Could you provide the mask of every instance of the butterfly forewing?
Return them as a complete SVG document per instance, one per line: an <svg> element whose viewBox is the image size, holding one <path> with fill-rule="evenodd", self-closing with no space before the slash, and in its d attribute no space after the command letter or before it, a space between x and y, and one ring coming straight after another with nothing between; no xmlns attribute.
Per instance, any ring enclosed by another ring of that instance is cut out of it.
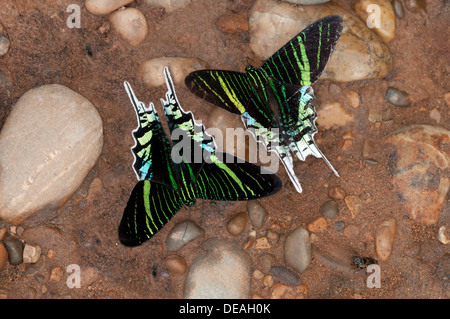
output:
<svg viewBox="0 0 450 319"><path fill-rule="evenodd" d="M260 69L264 71L270 76L284 83L296 84L304 86L312 85L318 78L324 69L328 61L341 33L343 21L340 16L328 16L315 22L302 31L280 49L263 64Z"/></svg>

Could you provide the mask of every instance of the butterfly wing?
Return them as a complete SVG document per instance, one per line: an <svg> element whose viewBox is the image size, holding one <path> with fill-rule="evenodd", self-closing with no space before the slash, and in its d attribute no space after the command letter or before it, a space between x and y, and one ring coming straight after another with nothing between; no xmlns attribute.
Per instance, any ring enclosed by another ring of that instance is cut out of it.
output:
<svg viewBox="0 0 450 319"><path fill-rule="evenodd" d="M242 114L247 106L251 96L250 83L254 80L245 73L221 70L201 70L190 73L185 79L185 83L188 88L193 93L211 103L235 114Z"/></svg>
<svg viewBox="0 0 450 319"><path fill-rule="evenodd" d="M138 182L132 191L119 226L119 239L122 244L128 246L135 246L140 245L145 241L149 239L165 225L173 215L181 209L183 203L177 191L158 183L147 180L143 180Z"/></svg>
<svg viewBox="0 0 450 319"><path fill-rule="evenodd" d="M152 102L147 109L144 103L139 101L135 95L129 83L125 82L125 88L136 112L138 127L133 132L135 143L132 150L135 159L133 167L139 181L132 191L119 226L119 239L123 245L136 246L141 244L155 234L182 206L183 202L178 193L178 189L176 171L171 159L171 149L169 141L165 133Z"/></svg>
<svg viewBox="0 0 450 319"><path fill-rule="evenodd" d="M335 15L322 18L309 26L298 34L268 59L260 68L268 75L284 83L296 84L303 86L309 86L315 82L323 71L340 36L343 25L342 17Z"/></svg>
<svg viewBox="0 0 450 319"><path fill-rule="evenodd" d="M173 123L171 130L182 128L187 133L189 138L202 148L202 166L197 175L195 181L196 197L204 199L219 200L245 200L263 197L274 193L281 188L281 181L276 174L266 172L262 173L262 168L256 165L237 158L230 154L216 152L213 138L205 132L205 128L195 122L191 112L185 113L174 95L169 94L163 103L169 122ZM195 72L188 76L185 82L199 80L191 83L206 83L206 77L213 77L220 85L220 90L227 93L229 103L234 103L240 98L238 105L242 102L248 104L251 91L250 86L245 74L234 72L205 70ZM173 87L169 76L165 75L169 87ZM246 81L248 87L243 87L239 81ZM236 104L226 104L226 107ZM243 110L234 113L241 114Z"/></svg>
<svg viewBox="0 0 450 319"><path fill-rule="evenodd" d="M254 97L255 100L264 101L258 105L264 105L264 109L256 108L248 108L246 112L242 115L242 119L245 126L255 137L256 140L262 143L268 151L275 152L280 159L285 168L287 173L295 188L298 192L302 192L301 185L294 171L292 157L290 153L289 142L289 137L286 133L286 123L291 120L289 118L282 120L284 110L280 110L280 96L273 93L273 89L268 85L272 84L266 79L264 79L265 86L253 87ZM265 113L270 115L270 117L264 116ZM279 93L285 93L281 89Z"/></svg>
<svg viewBox="0 0 450 319"><path fill-rule="evenodd" d="M125 81L124 85L133 106L135 110L138 122L138 126L133 132L133 136L135 140L135 144L132 149L134 159L133 168L137 176L138 180L149 180L163 184L174 189L177 188L174 169L171 158L169 140L165 134L153 103L147 108L144 103L139 101L135 95L129 83Z"/></svg>
<svg viewBox="0 0 450 319"><path fill-rule="evenodd" d="M290 149L300 160L304 161L308 155L313 155L317 158L322 158L334 173L336 176L340 176L316 145L313 137L317 130L315 123L317 116L314 105L310 102L314 97L311 87L307 86L300 87L295 85L287 84L268 78L268 93L271 98L269 100L273 108L278 110L273 112L278 115L282 124L282 133L283 137Z"/></svg>
<svg viewBox="0 0 450 319"><path fill-rule="evenodd" d="M282 186L282 182L276 174L266 171L262 167L237 158L230 154L217 152L211 155L209 163L205 163L197 179L196 186L197 198L213 200L226 200L230 201L255 199L260 198L274 194L280 190Z"/></svg>

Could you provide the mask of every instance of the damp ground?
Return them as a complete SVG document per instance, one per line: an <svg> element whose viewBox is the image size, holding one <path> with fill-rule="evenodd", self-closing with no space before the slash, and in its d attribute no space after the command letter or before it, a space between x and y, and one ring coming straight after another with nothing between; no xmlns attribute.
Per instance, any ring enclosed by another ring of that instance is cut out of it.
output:
<svg viewBox="0 0 450 319"><path fill-rule="evenodd" d="M131 47L112 30L105 33L99 31L108 18L91 15L81 4L81 29L69 29L66 25L68 1L25 1L20 5L11 0L7 0L0 13L0 19L7 28L12 48L0 61L0 66L10 77L12 85L0 92L0 128L21 95L35 86L57 83L69 87L87 98L98 108L104 124L104 148L99 160L79 189L63 206L56 210L42 212L15 229L20 232L30 229L40 229L47 234L53 253L48 256L48 249L37 264L6 265L0 272L0 284L9 289L9 298L183 298L184 276L173 276L165 270L162 260L166 256L165 239L172 226L185 219L192 219L205 230L205 238L233 240L244 246L248 238L249 229L237 237L227 233L226 224L231 216L246 209L245 202L229 203L198 200L196 206L182 209L153 239L134 249L123 247L117 239L117 228L130 193L136 181L132 168L133 158L130 148L134 143L131 133L136 127L136 118L123 87L123 80L129 81L141 101L153 101L160 112L159 99L164 96L165 88L147 89L137 76L141 62L153 57L168 56L194 56L207 61L213 68L243 71L247 63L257 66L262 62L250 51L247 33L226 34L219 31L215 22L221 15L234 12L248 16L252 1L216 1L198 0L185 8L169 13L134 3L146 16L150 30L148 39L139 47ZM408 215L393 188L388 167L388 155L393 150L379 142L389 133L409 124L436 124L429 111L438 107L441 117L439 125L448 128L450 116L443 95L448 92L448 37L441 34L448 26L448 6L437 1L427 7L427 12L407 12L402 20L397 19L396 39L388 45L394 57L394 69L388 78L345 83L320 81L314 86L318 110L325 101L343 101L344 93L352 89L361 96L361 104L354 112L354 122L341 128L319 131L316 139L322 150L339 171L341 178L334 176L323 161L309 157L305 162L296 161L295 168L302 182L303 194L297 194L283 169L278 171L284 185L280 193L260 201L269 211L269 223L280 225L280 238L264 251L251 248L246 251L253 260L254 269L258 268L258 257L263 253L271 253L283 265L283 240L290 229L306 225L319 215L319 207L329 199L328 190L339 185L348 195L357 195L364 205L354 218L343 200L336 200L340 211L338 219L328 222L328 229L313 237L313 248L326 252L338 247L344 252L375 258L374 237L376 227L384 220L394 217L399 221L392 256L381 264L381 288L367 289L364 271L344 275L315 258L300 277L302 284L308 285L308 298L448 298L448 276L442 276L442 263L448 248L436 240L439 225L448 224L448 201L438 224L427 226L415 223ZM193 111L196 118L206 120L215 107L203 101L179 85L177 93L183 107ZM72 290L66 286L67 268L71 263L95 270L88 287ZM413 102L410 107L395 107L383 100L386 88L400 85L407 88ZM179 251L189 266L198 254L202 240L196 240ZM268 297L268 289L261 281L251 279L251 295L257 294ZM364 140L374 141L372 162L364 161L361 154ZM368 122L369 109L382 113L382 122ZM343 136L350 131L353 137L351 148L343 147ZM102 181L101 193L91 189L91 184L97 177ZM350 231L338 231L333 224L341 220ZM59 279L49 277L58 266L61 274ZM352 10L346 1L335 1L345 8ZM0 226L11 231L11 225L0 221Z"/></svg>

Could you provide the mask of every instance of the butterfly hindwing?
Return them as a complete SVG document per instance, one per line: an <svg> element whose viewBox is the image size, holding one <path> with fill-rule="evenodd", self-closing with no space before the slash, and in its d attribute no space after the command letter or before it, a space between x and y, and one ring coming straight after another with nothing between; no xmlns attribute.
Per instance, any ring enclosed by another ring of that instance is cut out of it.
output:
<svg viewBox="0 0 450 319"><path fill-rule="evenodd" d="M197 179L196 186L197 196L200 198L214 200L247 200L260 198L274 194L280 189L282 185L281 181L276 174L266 171L261 167L237 158L230 154L217 152L210 157L210 163L205 163Z"/></svg>
<svg viewBox="0 0 450 319"><path fill-rule="evenodd" d="M337 42L342 30L343 21L340 16L335 15L325 17L312 24L298 34L274 54L259 68L264 71L270 76L282 82L287 83L305 86L309 86L316 82L326 65Z"/></svg>
<svg viewBox="0 0 450 319"><path fill-rule="evenodd" d="M158 183L147 180L143 180L138 182L132 191L119 226L119 239L121 243L127 246L136 246L151 238L154 234L166 224L173 215L181 209L183 203L177 191Z"/></svg>
<svg viewBox="0 0 450 319"><path fill-rule="evenodd" d="M170 156L170 145L166 134L165 134L153 103L147 108L144 103L138 100L128 82L125 82L124 84L129 97L135 109L139 126L133 132L133 136L135 140L135 144L132 148L132 152L134 156L134 161L133 168L137 176L138 180L150 180L159 182L169 187L176 188L177 186L173 176L174 170Z"/></svg>

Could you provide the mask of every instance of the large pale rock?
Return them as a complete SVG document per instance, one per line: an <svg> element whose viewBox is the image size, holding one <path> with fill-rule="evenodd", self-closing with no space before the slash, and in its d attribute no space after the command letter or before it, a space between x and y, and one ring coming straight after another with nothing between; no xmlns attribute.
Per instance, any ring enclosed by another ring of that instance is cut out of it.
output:
<svg viewBox="0 0 450 319"><path fill-rule="evenodd" d="M411 218L418 222L428 225L437 222L444 205L446 196L450 185L450 178L448 174L448 170L450 161L450 131L440 127L428 125L412 125L401 129L395 132L386 138L386 142L393 144L395 148L394 152L389 156L389 167L393 176L392 182L396 187L400 197Z"/></svg>
<svg viewBox="0 0 450 319"><path fill-rule="evenodd" d="M352 5L356 13L366 24L370 28L386 43L390 42L394 39L395 35L395 15L393 7L390 0L358 0Z"/></svg>
<svg viewBox="0 0 450 319"><path fill-rule="evenodd" d="M84 97L65 86L54 84L43 86L29 90L17 101L5 123L0 134L0 218L12 223L19 224L34 213L45 207L62 205L77 189L96 162L102 150L103 138L102 120L94 105Z"/></svg>
<svg viewBox="0 0 450 319"><path fill-rule="evenodd" d="M95 15L105 15L110 13L117 9L130 3L134 1L135 0L86 0L85 5L87 10L91 13Z"/></svg>
<svg viewBox="0 0 450 319"><path fill-rule="evenodd" d="M249 16L250 32L250 47L260 59L266 60L281 47L307 26L319 19L329 15L340 15L344 20L343 32L327 65L321 77L325 79L337 81L351 81L376 78L382 78L388 75L394 66L391 54L388 48L364 22L344 9L332 3L327 3L311 6L293 6L286 2L280 2L273 0L256 0Z"/></svg>
<svg viewBox="0 0 450 319"><path fill-rule="evenodd" d="M201 246L206 250L206 254L198 256L191 265L187 274L184 287L184 297L192 299L236 299L249 298L250 289L251 267L251 257L235 243L216 239L209 239Z"/></svg>
<svg viewBox="0 0 450 319"><path fill-rule="evenodd" d="M197 70L208 68L208 64L204 61L198 58L190 57L159 57L157 58L153 58L144 62L140 67L138 72L141 79L147 87L156 87L164 85L165 81L163 69L167 66L169 68L172 78L176 84L180 84L184 85L184 78L190 73Z"/></svg>
<svg viewBox="0 0 450 319"><path fill-rule="evenodd" d="M119 10L111 14L109 18L113 27L122 39L126 40L131 46L138 46L144 41L148 34L148 25L145 17L142 12L135 8L127 8L123 10Z"/></svg>

